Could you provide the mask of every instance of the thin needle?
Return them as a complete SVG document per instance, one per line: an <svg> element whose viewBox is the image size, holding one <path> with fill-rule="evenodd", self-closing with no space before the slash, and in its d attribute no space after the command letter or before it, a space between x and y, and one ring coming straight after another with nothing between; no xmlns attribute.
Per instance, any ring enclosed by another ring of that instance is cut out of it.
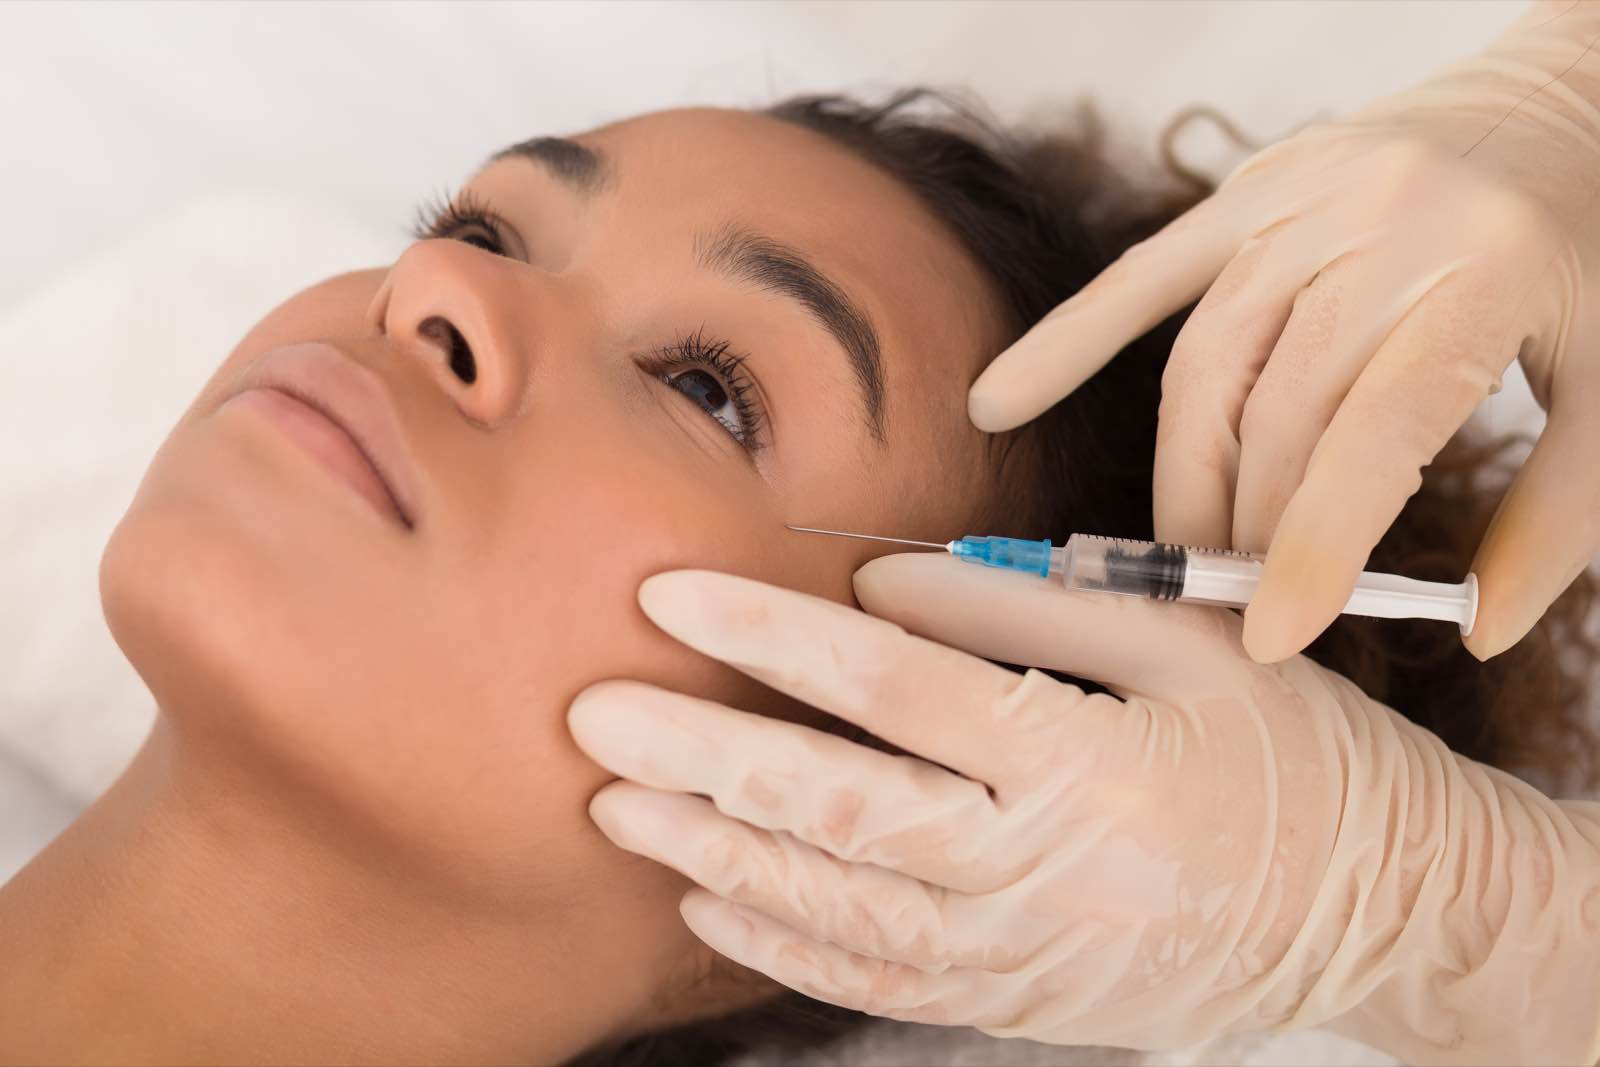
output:
<svg viewBox="0 0 1600 1067"><path fill-rule="evenodd" d="M786 524L787 528L794 531L876 541L920 546L948 550L948 545L944 544L846 532L802 527Z"/></svg>

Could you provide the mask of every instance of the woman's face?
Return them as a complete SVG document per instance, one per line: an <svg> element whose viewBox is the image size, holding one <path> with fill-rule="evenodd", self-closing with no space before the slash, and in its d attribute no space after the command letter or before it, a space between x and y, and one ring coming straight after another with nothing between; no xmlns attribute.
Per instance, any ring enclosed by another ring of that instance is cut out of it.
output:
<svg viewBox="0 0 1600 1067"><path fill-rule="evenodd" d="M475 175L466 191L496 214L499 233L471 224L413 244L390 266L333 277L289 299L257 325L223 363L162 446L101 560L102 593L109 625L179 737L260 777L318 819L319 832L382 862L404 884L511 911L583 899L602 912L616 896L612 927L680 950L690 941L673 908L682 880L611 846L588 821L585 804L607 776L579 753L565 730L565 709L578 691L603 678L630 677L773 714L801 715L772 693L667 639L640 614L634 592L646 575L686 565L724 570L850 602L850 572L867 554L855 543L790 533L785 522L938 540L958 533L985 488L980 440L964 416L964 390L999 343L990 288L957 244L897 181L814 132L740 111L693 110L647 115L565 141L528 141ZM251 405L227 404L243 372L274 348L319 339L378 376L397 413L418 497L412 528L370 504ZM465 368L445 323L471 353Z"/></svg>

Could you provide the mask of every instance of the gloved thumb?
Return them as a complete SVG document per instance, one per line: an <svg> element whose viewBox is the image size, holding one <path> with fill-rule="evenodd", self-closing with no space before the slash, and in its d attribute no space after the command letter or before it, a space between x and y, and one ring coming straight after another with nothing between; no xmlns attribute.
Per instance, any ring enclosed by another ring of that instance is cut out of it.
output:
<svg viewBox="0 0 1600 1067"><path fill-rule="evenodd" d="M1239 673L1253 668L1240 643L1241 619L1229 609L1151 601L1124 595L1066 590L1056 580L974 566L942 554L909 553L878 557L856 570L854 592L864 609L915 634L995 661L1058 670L1103 684L1118 694L1189 702L1208 691L1238 692Z"/></svg>

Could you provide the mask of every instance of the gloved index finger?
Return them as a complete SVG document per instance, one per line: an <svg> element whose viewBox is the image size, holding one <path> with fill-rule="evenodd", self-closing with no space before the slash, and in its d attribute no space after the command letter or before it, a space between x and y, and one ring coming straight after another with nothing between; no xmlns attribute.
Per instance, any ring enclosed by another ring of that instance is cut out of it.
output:
<svg viewBox="0 0 1600 1067"><path fill-rule="evenodd" d="M639 602L652 621L680 641L776 689L847 720L900 747L999 789L1014 775L1027 742L1004 717L1005 697L1023 681L1017 674L961 652L909 634L896 625L825 599L718 572L686 570L655 575L640 585ZM1063 699L1083 695L1071 686L1061 686Z"/></svg>
<svg viewBox="0 0 1600 1067"><path fill-rule="evenodd" d="M1223 198L1214 197L1198 205L1147 240L1130 247L1100 275L1052 311L992 362L971 387L968 399L969 416L978 429L993 433L1009 430L1036 417L1086 381L1126 345L1187 304L1199 298L1240 246L1239 225Z"/></svg>

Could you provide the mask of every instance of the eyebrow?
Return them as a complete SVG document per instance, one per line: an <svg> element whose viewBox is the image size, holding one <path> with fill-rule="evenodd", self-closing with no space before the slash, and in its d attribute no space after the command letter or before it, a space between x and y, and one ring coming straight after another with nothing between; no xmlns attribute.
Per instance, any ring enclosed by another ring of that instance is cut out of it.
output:
<svg viewBox="0 0 1600 1067"><path fill-rule="evenodd" d="M484 165L488 165L506 158L520 157L542 165L548 172L580 194L590 196L602 190L608 185L611 174L609 163L601 153L594 149L565 138L545 136L529 139L496 152Z"/></svg>
<svg viewBox="0 0 1600 1067"><path fill-rule="evenodd" d="M796 301L835 338L847 355L865 406L869 428L877 442L884 443L884 389L880 339L870 317L846 292L796 249L764 234L730 223L714 233L700 235L695 242L698 265Z"/></svg>

